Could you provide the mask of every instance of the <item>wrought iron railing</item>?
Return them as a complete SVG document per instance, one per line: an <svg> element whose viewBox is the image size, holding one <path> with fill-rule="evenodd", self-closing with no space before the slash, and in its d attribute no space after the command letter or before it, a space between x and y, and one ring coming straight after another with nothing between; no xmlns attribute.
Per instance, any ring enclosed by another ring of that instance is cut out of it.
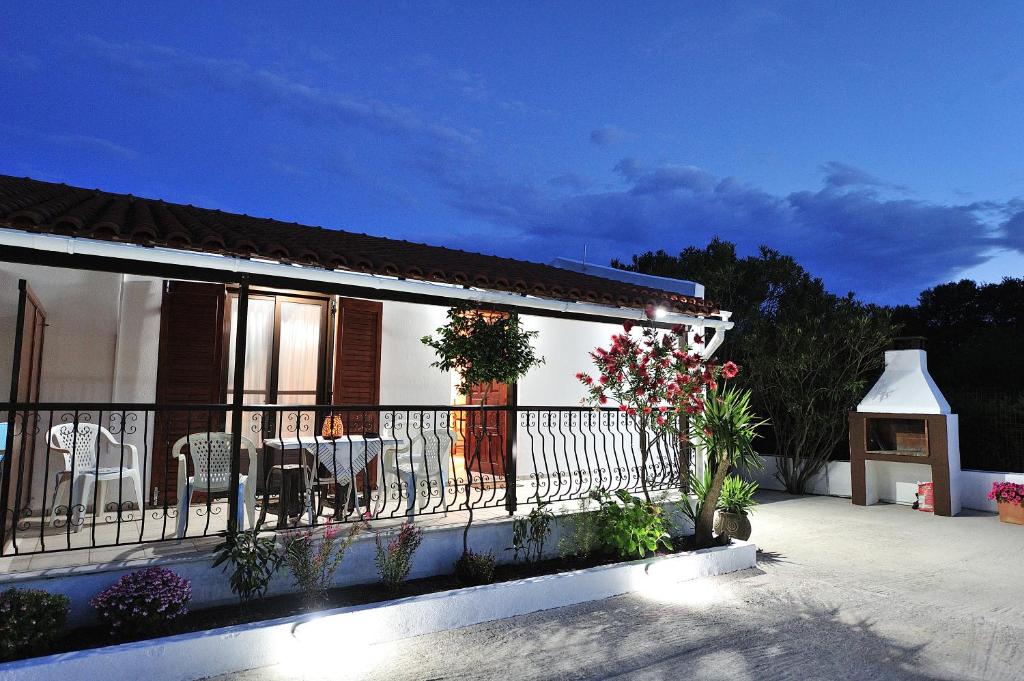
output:
<svg viewBox="0 0 1024 681"><path fill-rule="evenodd" d="M643 457L634 420L621 411L578 407L246 405L239 420L234 405L83 404L0 404L8 423L0 486L0 556L200 538L258 524L265 529L315 525L331 519L341 522L395 519L491 508L514 513L518 505L583 499L596 489L641 491L645 466L648 492L676 489L685 483L691 462L688 448L675 439L664 438ZM242 423L238 433L230 432L233 423Z"/></svg>

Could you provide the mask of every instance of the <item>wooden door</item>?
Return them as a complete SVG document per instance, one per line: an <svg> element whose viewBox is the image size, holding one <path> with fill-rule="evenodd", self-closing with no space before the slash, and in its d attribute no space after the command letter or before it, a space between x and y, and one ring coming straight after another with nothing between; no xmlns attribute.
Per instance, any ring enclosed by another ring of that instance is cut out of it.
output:
<svg viewBox="0 0 1024 681"><path fill-rule="evenodd" d="M220 284L174 281L166 281L164 288L161 310L161 329L158 356L156 400L158 405L221 404L225 398L222 378L223 330L225 299L225 287ZM157 491L158 505L173 505L177 495L177 463L171 460L171 449L175 441L191 432L223 431L226 423L224 411L164 409L156 413L151 482L149 491L151 504L153 489Z"/></svg>
<svg viewBox="0 0 1024 681"><path fill-rule="evenodd" d="M506 411L494 410L482 411L468 410L464 419L463 434L463 455L467 469L477 475L504 479L508 420ZM472 405L482 405L486 399L487 406L505 406L509 404L510 391L508 384L492 383L488 385L481 384L473 386L466 402Z"/></svg>

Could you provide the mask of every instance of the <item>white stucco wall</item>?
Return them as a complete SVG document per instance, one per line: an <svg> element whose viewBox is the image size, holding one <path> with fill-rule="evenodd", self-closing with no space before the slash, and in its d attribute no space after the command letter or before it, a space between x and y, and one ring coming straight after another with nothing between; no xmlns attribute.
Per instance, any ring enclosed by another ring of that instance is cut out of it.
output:
<svg viewBox="0 0 1024 681"><path fill-rule="evenodd" d="M880 462L869 462L868 475L874 475L879 491L879 500L889 503L912 504L915 500L916 482L932 481L930 467L923 464L908 464L884 462L886 466L871 466ZM1024 473L993 472L970 470L960 471L962 508L992 512L997 511L995 502L986 498L994 482L1013 482L1024 485ZM850 465L849 461L834 461L813 478L807 490L812 494L837 496L848 498L852 496ZM782 490L784 486L775 478L776 456L764 457L765 470L751 472L746 475L755 480L763 489Z"/></svg>
<svg viewBox="0 0 1024 681"><path fill-rule="evenodd" d="M381 368L380 383L380 402L384 405L447 405L451 403L451 375L429 365L436 359L433 351L419 340L425 335L429 335L445 323L446 311L444 307L385 301L382 310Z"/></svg>

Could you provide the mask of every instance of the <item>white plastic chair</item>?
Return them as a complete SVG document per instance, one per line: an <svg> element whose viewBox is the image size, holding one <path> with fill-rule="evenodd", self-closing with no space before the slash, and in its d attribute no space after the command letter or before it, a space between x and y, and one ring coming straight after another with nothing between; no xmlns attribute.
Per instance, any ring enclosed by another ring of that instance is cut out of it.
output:
<svg viewBox="0 0 1024 681"><path fill-rule="evenodd" d="M433 430L411 430L409 444L385 456L387 471L381 465L378 475L378 488L383 490L384 478L396 480L400 477L405 484L406 494L406 514L423 511L434 506L439 496L444 515L448 512L447 484L452 466L452 447L459 438L458 431L445 428Z"/></svg>
<svg viewBox="0 0 1024 681"><path fill-rule="evenodd" d="M102 513L105 503L106 482L131 481L138 507L142 509L144 505L137 449L134 445L121 442L106 429L91 423L80 422L58 424L47 431L51 451L61 453L64 460L64 470L57 472L51 517L51 524L57 520L59 508L72 509L74 531L78 532L83 523L82 516L93 494L94 486L98 485L94 507L94 514ZM98 466L98 449L101 438L119 454L123 446L125 466ZM69 487L72 487L70 503L68 498Z"/></svg>
<svg viewBox="0 0 1024 681"><path fill-rule="evenodd" d="M178 461L178 505L177 538L183 538L187 529L189 507L195 492L211 495L231 491L231 465L233 434L224 432L203 432L180 438L172 447L172 455ZM257 448L251 440L241 436L241 447L249 453L249 473L239 475L238 524L242 525L244 516L248 521L248 528L255 527L256 482L258 478ZM193 467L193 475L189 476L184 448L187 443Z"/></svg>

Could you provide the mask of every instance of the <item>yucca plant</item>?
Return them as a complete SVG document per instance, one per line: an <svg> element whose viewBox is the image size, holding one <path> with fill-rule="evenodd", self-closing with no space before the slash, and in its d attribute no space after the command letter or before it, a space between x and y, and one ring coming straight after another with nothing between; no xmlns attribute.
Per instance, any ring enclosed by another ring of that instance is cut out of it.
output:
<svg viewBox="0 0 1024 681"><path fill-rule="evenodd" d="M758 502L753 498L758 486L757 482L747 481L738 476L730 475L725 478L717 504L718 509L725 512L740 515L747 515L752 513Z"/></svg>
<svg viewBox="0 0 1024 681"><path fill-rule="evenodd" d="M693 439L705 449L710 477L699 512L696 516L695 525L696 542L699 547L712 544L714 515L725 480L731 467L751 469L764 467L752 444L758 436L757 429L768 422L756 417L750 405L751 394L749 390L742 390L731 387L719 387L709 392L702 411L693 416Z"/></svg>

